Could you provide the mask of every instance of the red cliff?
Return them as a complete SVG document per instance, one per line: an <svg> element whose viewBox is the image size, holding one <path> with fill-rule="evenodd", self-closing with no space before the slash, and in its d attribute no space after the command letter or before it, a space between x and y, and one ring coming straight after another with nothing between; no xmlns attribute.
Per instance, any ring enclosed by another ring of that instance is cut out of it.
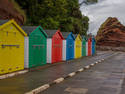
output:
<svg viewBox="0 0 125 94"><path fill-rule="evenodd" d="M22 15L15 9L13 4L8 0L0 0L0 19L3 19L1 20L6 19L14 19L17 23L22 25L23 23L24 25L24 19L23 15Z"/></svg>
<svg viewBox="0 0 125 94"><path fill-rule="evenodd" d="M101 46L105 46L120 47L125 47L125 26L120 23L117 18L115 18L109 17L101 26L99 29L98 33L97 34L96 39L97 45Z"/></svg>

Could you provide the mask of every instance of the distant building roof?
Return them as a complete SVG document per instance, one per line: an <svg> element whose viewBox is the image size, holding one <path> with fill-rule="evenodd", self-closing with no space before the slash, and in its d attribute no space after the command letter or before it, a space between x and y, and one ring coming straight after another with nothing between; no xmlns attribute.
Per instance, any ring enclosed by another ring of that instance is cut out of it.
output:
<svg viewBox="0 0 125 94"><path fill-rule="evenodd" d="M48 38L52 38L53 36L57 31L58 30L45 30L46 34L47 32Z"/></svg>
<svg viewBox="0 0 125 94"><path fill-rule="evenodd" d="M35 30L38 26L24 26L21 28L25 31L23 32L26 32L29 37L29 34Z"/></svg>

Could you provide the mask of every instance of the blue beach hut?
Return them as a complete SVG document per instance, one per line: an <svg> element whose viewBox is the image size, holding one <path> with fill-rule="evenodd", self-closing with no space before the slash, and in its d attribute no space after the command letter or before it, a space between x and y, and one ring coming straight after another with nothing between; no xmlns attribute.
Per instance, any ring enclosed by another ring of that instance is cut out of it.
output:
<svg viewBox="0 0 125 94"><path fill-rule="evenodd" d="M63 61L68 60L74 59L74 43L75 39L73 34L71 33L73 32L62 32L63 38L64 36L63 45L63 56L62 54L63 58L62 56L63 60Z"/></svg>
<svg viewBox="0 0 125 94"><path fill-rule="evenodd" d="M92 37L92 54L93 56L96 52L96 42L94 37Z"/></svg>

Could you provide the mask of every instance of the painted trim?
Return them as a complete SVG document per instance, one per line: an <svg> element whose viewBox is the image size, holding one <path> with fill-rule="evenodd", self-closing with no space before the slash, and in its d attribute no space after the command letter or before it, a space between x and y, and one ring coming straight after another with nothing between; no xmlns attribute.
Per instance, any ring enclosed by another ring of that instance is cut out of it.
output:
<svg viewBox="0 0 125 94"><path fill-rule="evenodd" d="M88 56L88 42L86 42L86 56Z"/></svg>
<svg viewBox="0 0 125 94"><path fill-rule="evenodd" d="M48 36L46 32L45 32L41 26L36 27L38 28L42 31L46 38L48 38Z"/></svg>
<svg viewBox="0 0 125 94"><path fill-rule="evenodd" d="M53 39L49 38L47 40L47 63L52 63L52 40Z"/></svg>
<svg viewBox="0 0 125 94"><path fill-rule="evenodd" d="M24 40L24 68L29 68L29 37L25 37Z"/></svg>
<svg viewBox="0 0 125 94"><path fill-rule="evenodd" d="M66 59L66 40L63 40L63 48L62 52L63 50L62 55L62 60L65 61Z"/></svg>
<svg viewBox="0 0 125 94"><path fill-rule="evenodd" d="M12 24L16 27L17 27L17 28L24 36L28 36L27 35L21 27L12 19L13 20L11 20L0 26L0 29L2 29L6 27L7 25Z"/></svg>

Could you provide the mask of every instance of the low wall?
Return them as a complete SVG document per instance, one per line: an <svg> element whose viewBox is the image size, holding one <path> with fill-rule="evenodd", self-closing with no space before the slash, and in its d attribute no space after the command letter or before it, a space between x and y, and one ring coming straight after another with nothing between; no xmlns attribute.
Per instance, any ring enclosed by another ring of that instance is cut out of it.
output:
<svg viewBox="0 0 125 94"><path fill-rule="evenodd" d="M97 51L98 50L105 51L109 50L112 51L121 51L125 52L125 47L116 47L104 46L96 46Z"/></svg>

